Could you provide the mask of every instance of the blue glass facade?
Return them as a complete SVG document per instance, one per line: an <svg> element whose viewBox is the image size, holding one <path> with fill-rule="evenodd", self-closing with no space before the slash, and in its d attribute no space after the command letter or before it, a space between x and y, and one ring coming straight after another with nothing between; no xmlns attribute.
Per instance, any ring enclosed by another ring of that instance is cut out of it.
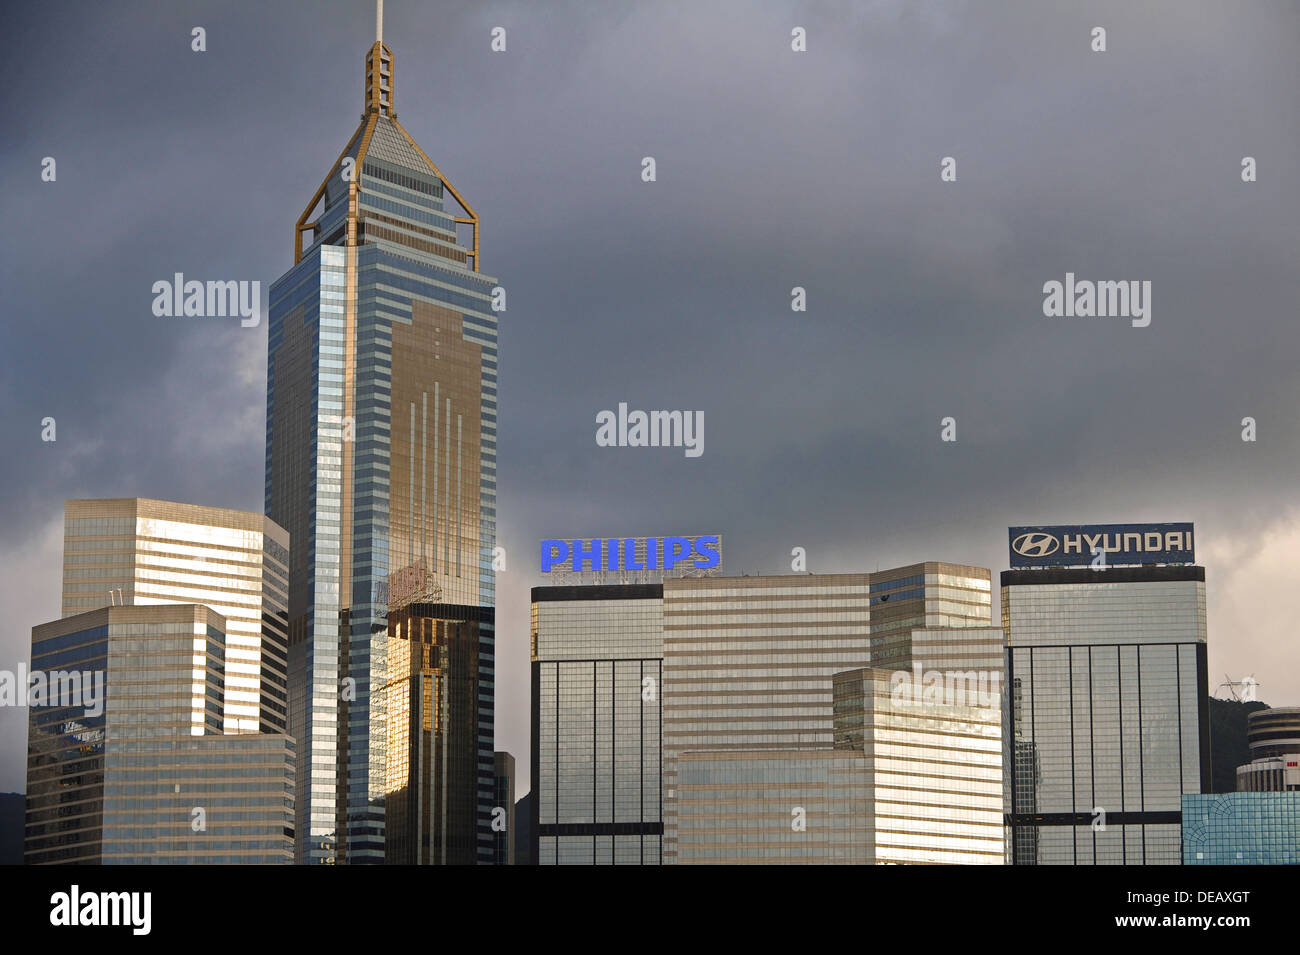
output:
<svg viewBox="0 0 1300 955"><path fill-rule="evenodd" d="M1300 865L1300 792L1250 792L1242 793L1187 795L1182 796L1182 857L1184 865Z"/></svg>

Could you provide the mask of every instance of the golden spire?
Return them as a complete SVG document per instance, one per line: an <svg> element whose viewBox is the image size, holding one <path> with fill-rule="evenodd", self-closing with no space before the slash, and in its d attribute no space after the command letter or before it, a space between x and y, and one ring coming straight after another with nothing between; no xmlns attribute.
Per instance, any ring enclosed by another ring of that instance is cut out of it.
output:
<svg viewBox="0 0 1300 955"><path fill-rule="evenodd" d="M365 113L375 112L387 114L391 117L396 117L392 51L382 42L383 24L383 0L377 0L376 9L376 41L366 55Z"/></svg>

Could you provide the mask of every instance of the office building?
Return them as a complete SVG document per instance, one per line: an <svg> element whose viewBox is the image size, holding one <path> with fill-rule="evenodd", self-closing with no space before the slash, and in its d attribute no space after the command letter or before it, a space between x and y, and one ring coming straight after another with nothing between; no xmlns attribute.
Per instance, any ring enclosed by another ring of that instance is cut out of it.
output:
<svg viewBox="0 0 1300 955"><path fill-rule="evenodd" d="M535 845L532 834L532 821L534 816L532 808L532 796L531 792L519 798L514 805L515 832L514 847L514 865L536 865L534 853Z"/></svg>
<svg viewBox="0 0 1300 955"><path fill-rule="evenodd" d="M1182 863L1188 865L1300 865L1300 791L1268 791L1219 794L1190 794L1182 796Z"/></svg>
<svg viewBox="0 0 1300 955"><path fill-rule="evenodd" d="M729 857L718 848L743 843L751 861L781 861L794 844L774 816L752 817L755 828L739 834L733 824L749 818L757 779L774 786L782 799L805 784L815 787L827 806L864 798L871 781L861 776L862 762L827 752L834 748L833 676L867 666L893 671L920 663L925 670L952 665L1001 675L1000 632L991 627L991 581L988 569L930 561L877 573L763 577L671 579L664 582L663 621L664 672L663 737L665 790L664 851L665 862L715 861ZM864 832L852 819L863 818L862 803L851 804L841 836L851 842ZM823 861L861 861L870 856L868 847L844 858L841 844L827 846ZM793 775L781 777L782 760L766 754L818 753L786 761ZM687 830L679 833L678 810L686 813ZM793 807L785 808L785 828Z"/></svg>
<svg viewBox="0 0 1300 955"><path fill-rule="evenodd" d="M1275 792L1300 791L1300 708L1270 708L1251 712L1248 717L1247 738L1252 758L1252 762L1236 767L1237 792Z"/></svg>
<svg viewBox="0 0 1300 955"><path fill-rule="evenodd" d="M241 511L137 498L66 501L62 613L66 617L104 606L140 606L173 603L206 605L226 619L226 651L222 727L226 733L284 733L287 728L286 674L289 537L285 530L264 515Z"/></svg>
<svg viewBox="0 0 1300 955"><path fill-rule="evenodd" d="M207 735L163 743L107 745L105 784L103 856L104 864L291 864L293 860L293 790L295 753L292 739L282 734Z"/></svg>
<svg viewBox="0 0 1300 955"><path fill-rule="evenodd" d="M495 804L493 808L494 865L516 865L516 825L514 792L515 782L515 759L509 752L499 751L495 753Z"/></svg>
<svg viewBox="0 0 1300 955"><path fill-rule="evenodd" d="M479 808L477 769L478 760L479 658L482 630L492 625L492 608L438 604L413 603L389 613L388 678L383 694L383 710L387 721L385 787L387 864L476 864L478 860L477 820Z"/></svg>
<svg viewBox="0 0 1300 955"><path fill-rule="evenodd" d="M677 819L677 864L819 863L823 864L1004 864L1001 732L1000 630L973 627L969 635L983 635L982 657L992 653L992 669L933 670L918 663L914 672L866 668L836 673L832 677L834 750L708 750L679 752L673 805Z"/></svg>
<svg viewBox="0 0 1300 955"><path fill-rule="evenodd" d="M227 734L223 733L227 620L213 610L192 603L101 607L32 629L32 687L42 687L30 706L25 855L28 864L79 863L289 863L293 847L293 741L281 734Z"/></svg>
<svg viewBox="0 0 1300 955"><path fill-rule="evenodd" d="M395 56L382 39L382 13L376 39L366 55L362 119L295 226L294 264L270 289L265 505L267 514L290 530L289 633L290 732L299 742L297 797L301 863L381 863L390 845L385 812L390 781L384 692L389 675L389 613L409 603L490 610L494 605L497 383L497 325L492 296L497 281L479 271L479 218L396 118ZM494 627L490 613L477 616L477 710L474 720L476 814L473 838L478 862L492 861ZM407 824L426 809L403 810ZM395 840L425 839L410 829Z"/></svg>
<svg viewBox="0 0 1300 955"><path fill-rule="evenodd" d="M677 864L1003 864L1004 858L1002 775L1000 670L925 671L940 678L908 687L907 671L862 668L833 675L834 749L686 751L676 757ZM987 644L1000 656L999 631L983 630Z"/></svg>
<svg viewBox="0 0 1300 955"><path fill-rule="evenodd" d="M660 864L662 831L661 686L663 679L663 584L614 584L610 585L533 587L531 617L532 665L530 856L533 864Z"/></svg>
<svg viewBox="0 0 1300 955"><path fill-rule="evenodd" d="M678 754L675 763L676 864L873 864L872 782L870 761L860 753L811 748L802 750L690 751Z"/></svg>
<svg viewBox="0 0 1300 955"><path fill-rule="evenodd" d="M1001 573L1002 618L1007 640L1010 711L1003 751L1013 755L1006 781L1012 860L1016 864L1178 864L1182 797L1210 789L1207 701L1205 571L1192 563L1191 525L1112 525L1091 527L1011 528L1012 569Z"/></svg>
<svg viewBox="0 0 1300 955"><path fill-rule="evenodd" d="M864 861L877 864L969 864L1002 865L1004 860L1001 667L995 664L984 670L959 659L946 671L916 662L914 676L903 671L866 668L838 673L833 678L835 749L864 754L868 787L866 802L868 853ZM973 627L970 634L984 634L983 654L1002 655L1000 631Z"/></svg>

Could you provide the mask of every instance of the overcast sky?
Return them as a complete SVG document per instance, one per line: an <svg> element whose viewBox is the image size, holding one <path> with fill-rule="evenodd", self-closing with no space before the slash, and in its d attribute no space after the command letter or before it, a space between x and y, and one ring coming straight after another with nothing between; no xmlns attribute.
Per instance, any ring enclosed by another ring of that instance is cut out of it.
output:
<svg viewBox="0 0 1300 955"><path fill-rule="evenodd" d="M509 563L498 584L497 746L517 756L520 795L528 788L528 601L541 537L722 533L725 571L789 573L791 548L804 547L813 572L876 570L929 558L1005 569L1008 524L1193 520L1207 579L1211 685L1253 674L1270 705L1300 705L1297 481L1300 216L1300 5L1277 2L893 2L528 3L389 0L384 38L395 53L398 117L482 217L483 268L509 291L500 329L499 536ZM0 429L1 670L29 658L31 626L59 617L63 499L131 495L262 510L266 326L153 317L151 284L173 276L272 281L292 263L294 222L359 120L374 7L369 0L42 2L5 12L0 212ZM1151 281L1151 322L1043 316L1043 285L1070 272L1082 279ZM703 411L705 450L596 447L595 413L628 407ZM24 789L25 710L0 707L0 791ZM807 288L807 312L791 312L791 287ZM940 182L942 157L956 158L957 182ZM956 418L957 441L939 441L942 417ZM807 29L807 53L790 50L793 27ZM1244 156L1256 158L1258 182L1241 181ZM191 51L192 27L205 27L207 52ZM495 26L506 28L507 52L489 50ZM57 441L41 442L43 417L57 419ZM1241 441L1243 417L1256 418L1258 441ZM657 182L641 181L644 156L656 158ZM40 181L45 156L57 160L57 181ZM1090 50L1095 26L1107 29L1105 53Z"/></svg>

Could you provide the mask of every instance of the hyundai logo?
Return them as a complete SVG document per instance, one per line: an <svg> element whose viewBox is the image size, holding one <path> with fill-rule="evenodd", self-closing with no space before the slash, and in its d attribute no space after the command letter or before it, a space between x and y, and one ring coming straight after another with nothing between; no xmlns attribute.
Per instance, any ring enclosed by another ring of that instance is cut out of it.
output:
<svg viewBox="0 0 1300 955"><path fill-rule="evenodd" d="M1028 557L1041 558L1053 554L1059 547L1059 542L1057 538L1050 534L1039 532L1029 532L1021 535L1013 540L1012 547L1018 554Z"/></svg>

